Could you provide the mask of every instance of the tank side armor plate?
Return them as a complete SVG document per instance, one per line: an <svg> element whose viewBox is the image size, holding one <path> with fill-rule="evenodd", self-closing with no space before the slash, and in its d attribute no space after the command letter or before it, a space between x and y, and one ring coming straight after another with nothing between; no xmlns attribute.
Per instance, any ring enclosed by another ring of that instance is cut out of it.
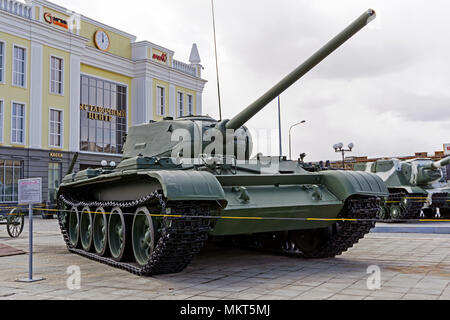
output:
<svg viewBox="0 0 450 320"><path fill-rule="evenodd" d="M224 208L226 205L225 194L222 187L214 175L208 172L190 171L168 171L163 170L159 171L153 171L139 172L138 175L145 175L158 180L161 185L162 186L165 198L169 201L195 201L199 200L204 201L218 201Z"/></svg>
<svg viewBox="0 0 450 320"><path fill-rule="evenodd" d="M389 194L388 190L382 180L378 176L359 171L325 171L320 173L323 177L323 182L326 187L341 200L343 200L353 195L380 196L388 196Z"/></svg>

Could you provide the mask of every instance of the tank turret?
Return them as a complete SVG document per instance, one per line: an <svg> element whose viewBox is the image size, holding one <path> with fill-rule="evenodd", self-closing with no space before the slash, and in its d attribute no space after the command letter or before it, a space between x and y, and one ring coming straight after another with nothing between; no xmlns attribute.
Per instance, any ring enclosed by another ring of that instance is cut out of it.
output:
<svg viewBox="0 0 450 320"><path fill-rule="evenodd" d="M203 154L225 154L233 156L240 160L248 160L252 152L252 139L248 130L244 125L260 111L278 96L300 79L343 44L375 18L376 14L374 10L369 9L329 42L267 92L231 120L218 121L208 117L184 117L177 119L170 118L162 121L131 128L124 147L124 158L131 158L141 155L146 156L196 158Z"/></svg>
<svg viewBox="0 0 450 320"><path fill-rule="evenodd" d="M445 158L439 161L433 162L430 160L425 159L425 160L418 159L411 162L411 166L413 167L412 171L413 173L410 180L412 184L421 186L425 186L429 184L437 181L442 178L442 173L441 168L449 164L450 162L450 157Z"/></svg>

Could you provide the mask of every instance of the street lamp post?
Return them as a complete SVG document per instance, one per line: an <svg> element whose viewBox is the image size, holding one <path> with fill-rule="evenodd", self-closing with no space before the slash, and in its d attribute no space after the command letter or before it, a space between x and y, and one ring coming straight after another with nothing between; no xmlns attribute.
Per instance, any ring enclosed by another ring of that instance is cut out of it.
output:
<svg viewBox="0 0 450 320"><path fill-rule="evenodd" d="M335 152L341 152L342 154L342 166L345 171L345 152L352 152L353 149L355 144L351 143L348 145L348 149L344 149L344 147L343 143L338 143L339 144L335 144L333 147L335 150Z"/></svg>
<svg viewBox="0 0 450 320"><path fill-rule="evenodd" d="M301 124L303 124L307 122L304 120L291 126L289 130L289 156L291 161L292 159L292 142L291 133L293 128Z"/></svg>

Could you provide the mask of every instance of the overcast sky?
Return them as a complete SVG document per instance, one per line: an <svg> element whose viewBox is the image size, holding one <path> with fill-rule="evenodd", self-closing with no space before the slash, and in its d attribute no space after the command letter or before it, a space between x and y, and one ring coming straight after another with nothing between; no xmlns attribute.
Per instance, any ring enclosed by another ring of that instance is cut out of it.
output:
<svg viewBox="0 0 450 320"><path fill-rule="evenodd" d="M442 143L450 143L450 21L448 15L450 4L447 0L374 0L370 1L360 0L215 0L220 75L224 118L230 118L251 103L370 7L377 11L377 19L282 95L282 111L284 154L288 154L288 128L297 121L306 120L307 124L293 130L293 150L295 154L306 152L310 161L340 158L331 147L338 142L356 144L353 155L374 157L409 155L419 151L435 152L442 149ZM204 68L203 77L209 81L205 88L203 101L204 113L218 118L217 93L210 0L168 0L162 1L146 0L52 0L56 3L89 17L137 36L138 40L147 40L175 51L175 59L187 62L192 43L197 43ZM275 101L248 123L249 128L259 129L264 128L277 129L277 103Z"/></svg>

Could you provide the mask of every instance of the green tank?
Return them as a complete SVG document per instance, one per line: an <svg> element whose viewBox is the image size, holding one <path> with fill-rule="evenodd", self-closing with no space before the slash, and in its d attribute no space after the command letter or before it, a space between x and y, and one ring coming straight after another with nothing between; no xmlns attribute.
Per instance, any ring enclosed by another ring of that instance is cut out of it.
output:
<svg viewBox="0 0 450 320"><path fill-rule="evenodd" d="M444 159L436 162L430 159L417 159L402 161L398 159L380 160L373 162L355 164L354 170L359 171L363 171L376 174L384 181L388 188L390 194L379 214L379 218L384 220L415 219L422 217L432 218L449 217L450 200L449 196L450 192L450 185L446 182L442 182L443 174L441 168L450 163L450 156Z"/></svg>
<svg viewBox="0 0 450 320"><path fill-rule="evenodd" d="M252 138L244 124L262 109L366 25L375 15L374 10L368 10L332 40L260 98L231 120L218 121L206 116L183 117L178 119L167 118L162 121L130 127L124 148L123 160L118 164L69 174L63 180L58 192L60 211L60 226L69 251L108 265L126 270L138 275L150 275L179 272L186 268L208 239L231 244L274 251L285 254L313 258L328 258L341 254L365 236L375 226L373 221L356 223L346 219L375 219L380 207L380 199L388 195L388 190L378 176L366 172L321 171L304 165L302 160L288 161L283 157L272 157L259 154L252 160Z"/></svg>

